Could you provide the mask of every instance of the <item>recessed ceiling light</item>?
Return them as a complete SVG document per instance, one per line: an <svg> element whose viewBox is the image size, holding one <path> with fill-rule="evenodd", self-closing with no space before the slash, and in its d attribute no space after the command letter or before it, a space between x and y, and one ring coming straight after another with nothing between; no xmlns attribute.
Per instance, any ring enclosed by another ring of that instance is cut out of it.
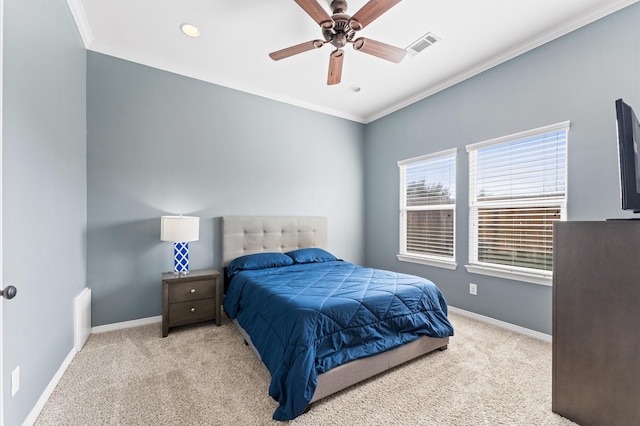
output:
<svg viewBox="0 0 640 426"><path fill-rule="evenodd" d="M186 35L190 37L198 37L200 36L200 32L198 28L190 24L186 23L185 23L180 26L181 31Z"/></svg>

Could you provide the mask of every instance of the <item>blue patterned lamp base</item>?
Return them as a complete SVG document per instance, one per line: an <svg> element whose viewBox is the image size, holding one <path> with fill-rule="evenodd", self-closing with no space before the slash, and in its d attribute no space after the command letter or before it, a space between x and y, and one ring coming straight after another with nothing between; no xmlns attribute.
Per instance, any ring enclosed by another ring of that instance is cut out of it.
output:
<svg viewBox="0 0 640 426"><path fill-rule="evenodd" d="M184 275L188 274L189 268L188 242L175 242L174 245L174 273L177 274Z"/></svg>

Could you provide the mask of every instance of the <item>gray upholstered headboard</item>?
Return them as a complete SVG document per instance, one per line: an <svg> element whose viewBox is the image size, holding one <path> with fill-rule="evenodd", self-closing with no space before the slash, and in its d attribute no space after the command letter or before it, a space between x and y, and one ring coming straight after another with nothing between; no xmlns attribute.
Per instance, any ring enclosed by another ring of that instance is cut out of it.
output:
<svg viewBox="0 0 640 426"><path fill-rule="evenodd" d="M222 240L222 250L223 254L222 263L225 268L235 258L249 254L265 252L286 252L300 248L315 247L327 249L327 217L291 216L223 216L221 220Z"/></svg>

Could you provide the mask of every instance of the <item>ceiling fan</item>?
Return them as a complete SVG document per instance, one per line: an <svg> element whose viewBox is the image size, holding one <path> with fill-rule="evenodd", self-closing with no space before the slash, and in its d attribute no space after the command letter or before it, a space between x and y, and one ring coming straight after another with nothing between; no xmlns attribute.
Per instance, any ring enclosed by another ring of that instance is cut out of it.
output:
<svg viewBox="0 0 640 426"><path fill-rule="evenodd" d="M328 43L336 49L331 52L330 58L327 84L332 85L340 83L341 79L344 55L343 47L350 43L357 50L398 64L406 55L406 50L385 43L362 37L353 40L357 32L361 30L402 0L370 0L352 16L347 14L347 0L333 0L330 5L332 12L331 16L321 7L316 0L293 0L309 14L321 27L323 39L318 39L296 45L270 53L269 56L276 61L323 46Z"/></svg>

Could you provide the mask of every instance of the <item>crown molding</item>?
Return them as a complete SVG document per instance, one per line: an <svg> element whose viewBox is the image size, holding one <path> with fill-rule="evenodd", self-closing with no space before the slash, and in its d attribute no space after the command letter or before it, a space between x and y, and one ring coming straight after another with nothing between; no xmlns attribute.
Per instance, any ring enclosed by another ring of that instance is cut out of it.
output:
<svg viewBox="0 0 640 426"><path fill-rule="evenodd" d="M89 48L94 40L89 23L81 0L67 0L67 2L77 27L84 44L85 48Z"/></svg>
<svg viewBox="0 0 640 426"><path fill-rule="evenodd" d="M364 117L364 123L367 124L435 94L494 67L572 32L631 5L638 2L639 0L623 0L623 1L610 5L605 6L595 12L578 16L574 20L568 21L565 25L550 32L545 33L525 44L523 44L492 58L487 61L454 76L446 80L441 83L380 111L377 113Z"/></svg>

